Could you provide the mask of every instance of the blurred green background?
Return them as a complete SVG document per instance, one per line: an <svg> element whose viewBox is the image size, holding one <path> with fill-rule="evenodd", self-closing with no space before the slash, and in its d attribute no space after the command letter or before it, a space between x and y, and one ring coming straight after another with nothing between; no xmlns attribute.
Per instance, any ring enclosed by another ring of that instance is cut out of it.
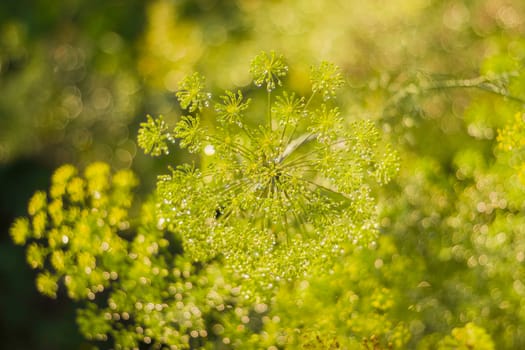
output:
<svg viewBox="0 0 525 350"><path fill-rule="evenodd" d="M476 301L488 297L487 308L493 308L494 285L522 280L525 276L503 277L523 270L522 261L507 263L519 250L504 250L484 254L502 261L501 281L485 275L475 276L462 259L441 260L446 245L456 246L460 239L451 237L450 224L460 211L456 206L468 193L468 187L480 179L469 172L475 159L487 168L493 163L495 134L523 106L486 92L469 89L411 93L410 87L431 80L464 79L510 71L521 73L525 52L525 3L520 0L392 0L388 1L256 0L104 0L3 0L0 4L0 340L4 349L80 349L85 345L74 324L74 304L65 300L51 300L38 295L34 287L34 273L26 266L23 249L11 244L7 229L14 218L25 214L27 200L35 190L48 188L51 171L65 162L82 167L93 161L107 161L116 169L131 167L140 176L144 195L152 189L156 174L163 171L167 162L183 160L186 154L171 155L153 163L138 150L135 140L138 126L146 114L161 115L174 122L179 112L174 93L181 78L195 69L204 74L212 90L248 86L251 80L246 66L252 57L264 49L282 53L294 68L288 81L294 89L304 92L309 66L325 59L340 65L349 85L344 97L347 112L376 120L403 156L399 180L381 195L391 205L384 208L383 230L392 236L400 254L409 256L435 288L427 294L412 297L426 303L421 322L412 326L416 340L433 331L444 331L474 318L461 310L475 308ZM525 332L522 314L513 316L509 308L499 309L501 319L487 317L487 329L509 339L504 348L525 347ZM525 308L515 295L511 306ZM514 86L515 94L525 93L521 86ZM466 213L461 222L472 220Z"/></svg>

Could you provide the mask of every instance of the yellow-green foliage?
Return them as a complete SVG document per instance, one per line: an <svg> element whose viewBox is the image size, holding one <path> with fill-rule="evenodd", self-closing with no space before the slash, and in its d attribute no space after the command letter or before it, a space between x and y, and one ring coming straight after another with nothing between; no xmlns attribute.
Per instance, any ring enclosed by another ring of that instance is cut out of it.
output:
<svg viewBox="0 0 525 350"><path fill-rule="evenodd" d="M45 192L37 191L31 199L28 206L29 219L23 218L17 219L11 230L11 234L16 244L30 242L27 254L27 259L31 267L42 270L37 279L37 287L42 293L55 297L58 289L58 280L63 282L70 297L74 299L95 299L97 293L101 293L109 286L112 273L116 273L126 257L128 243L123 237L130 226L128 211L131 205L133 195L132 190L137 184L136 178L128 171L122 171L111 176L109 166L103 163L94 163L85 170L83 177L79 176L76 168L70 165L65 165L56 170L53 176L49 196Z"/></svg>
<svg viewBox="0 0 525 350"><path fill-rule="evenodd" d="M510 157L509 162L517 172L517 174L521 184L525 185L525 126L524 115L521 111L514 115L513 121L499 131L497 139L499 149L507 153Z"/></svg>
<svg viewBox="0 0 525 350"><path fill-rule="evenodd" d="M490 337L483 328L481 328L472 323L468 323L463 327L459 328L455 328L451 331L451 335L439 342L437 350L468 350L472 349L481 350L494 350L494 345Z"/></svg>
<svg viewBox="0 0 525 350"><path fill-rule="evenodd" d="M511 123L501 130L498 135L499 148L505 151L518 151L525 147L525 122L523 118L523 113L516 113Z"/></svg>
<svg viewBox="0 0 525 350"><path fill-rule="evenodd" d="M415 150L406 145L401 174L390 188L385 186L398 171L398 156L383 141L374 123L349 116L338 104L338 91L345 79L335 65L325 62L311 68L310 93L306 96L285 89L288 66L281 55L263 52L252 61L254 89L227 91L215 101L207 91L202 75L194 74L182 80L177 96L184 111L175 125L151 116L141 125L138 142L145 152L155 156L169 154L173 142L194 155L195 163L177 166L159 177L154 194L141 205L134 202L135 175L127 170L112 172L108 164L93 163L81 174L69 164L54 173L49 193L39 191L30 199L27 218L16 219L10 230L14 243L26 245L29 265L40 271L35 283L40 292L53 298L65 294L79 302L77 322L83 335L92 340L110 342L115 349L360 349L494 349L497 344L509 349L523 344L524 248L523 189L513 167L522 164L522 119L500 131L496 153L490 132L480 126L468 126L474 140L447 159L453 175L448 174L435 157L415 157ZM477 87L510 99L500 78L491 86L485 78L471 80L421 81L422 85L406 91L418 98L435 88ZM476 122L487 119L488 110L474 107ZM383 195L379 207L373 194ZM411 139L415 146L427 140ZM393 104L408 104L403 97Z"/></svg>
<svg viewBox="0 0 525 350"><path fill-rule="evenodd" d="M311 68L311 94L305 97L281 88L288 69L283 57L273 52L262 52L253 59L250 68L255 86L264 88L262 94L254 94L253 102L239 91L235 93L228 91L209 109L211 95L205 92L204 78L196 73L182 80L177 96L182 107L195 115L182 115L171 132L157 133L161 120L155 121L148 117L140 132L140 144L148 153L156 143L164 151L168 140L178 140L181 147L207 158L202 167L180 166L169 175L159 177L157 187L159 224L182 238L185 253L197 261L206 262L217 257L223 258L226 266L246 279L246 284L258 285L264 290L270 290L284 280L291 280L309 273L313 266L330 264L332 258L343 254L349 244L365 246L374 241L376 234L375 203L371 191L372 185L388 183L397 170L396 154L381 142L379 133L372 122L342 116L335 97L344 80L336 65L325 62ZM207 115L215 115L211 127L202 121Z"/></svg>
<svg viewBox="0 0 525 350"><path fill-rule="evenodd" d="M23 154L53 163L67 159L83 164L97 159L110 161L115 168L133 166L144 175L154 168L136 151L136 143L147 153L174 166L157 178L157 189L148 198L134 199L135 176L129 171L111 171L107 164L94 164L83 171L68 165L57 170L48 192L38 190L28 203L27 217L16 219L9 230L15 244L25 245L28 264L37 271L36 288L47 297L73 297L81 333L99 347L117 349L346 349L373 350L400 349L525 349L525 174L523 109L525 105L525 3L521 0L391 0L387 1L251 0L156 0L122 2L72 1L46 6L44 1L32 2L33 10L8 0L0 17L0 120L0 164ZM165 116L144 118L135 144L132 118L139 118L145 109ZM10 302L9 291L19 291L15 279L2 287L8 293L1 308ZM18 251L8 249L0 274L10 270L10 255ZM258 54L247 68L251 55L272 46L288 58L271 51ZM4 317L23 316L22 308ZM102 9L105 17L90 15ZM15 190L5 188L8 199Z"/></svg>
<svg viewBox="0 0 525 350"><path fill-rule="evenodd" d="M253 60L251 68L256 86L263 86L262 103L254 104L240 92L227 92L213 106L217 118L210 129L200 119L208 116L211 96L204 89L204 79L197 73L183 80L177 96L182 106L195 114L183 116L171 131L163 120L149 117L139 133L139 143L148 154L157 155L169 153L168 143L178 141L180 146L205 157L202 168L184 164L159 178L155 195L138 210L133 204L133 188L138 184L135 176L128 170L112 173L107 163L95 163L86 168L82 177L72 165L61 166L53 176L49 193L37 192L29 202L29 218L17 218L10 231L17 244L28 244L27 257L31 266L41 271L37 279L37 289L54 298L64 290L73 299L83 301L78 313L79 330L89 339L114 341L116 349L133 349L143 344L157 348L211 348L220 347L245 349L274 348L296 343L296 333L289 328L295 321L273 298L282 286L284 303L289 283L299 283L307 276L326 275L341 257L351 254L353 247L374 244L377 235L375 202L371 194L374 184L385 184L396 173L397 156L381 143L379 133L371 122L342 119L335 97L344 80L335 65L324 62L312 69L312 94L306 98L280 88L288 68L282 57L273 53L262 53ZM339 339L347 328L365 336L389 333L388 341L405 343L407 339L394 336L402 323L394 324L373 312L387 313L394 305L390 290L378 280L377 291L373 285L352 289L364 304L355 311L378 319L367 325L357 320L340 323L347 314L324 320L326 327L344 327L338 332L329 334L309 323L299 337L309 346L319 346L309 336L314 331L323 347L349 343ZM317 300L316 289L312 289L310 299ZM350 341L357 345L362 340L353 336ZM345 287L333 285L334 291Z"/></svg>
<svg viewBox="0 0 525 350"><path fill-rule="evenodd" d="M80 330L87 338L100 341L112 340L116 349L136 349L141 343L157 347L167 345L180 349L212 347L215 341L227 343L222 333L243 334L241 317L249 313L249 305L246 309L236 300L241 290L233 281L224 279L219 269L213 263L205 267L194 265L180 253L180 245L176 237L166 236L164 231L158 229L154 202L147 202L132 220L133 190L138 180L128 169L112 174L108 165L103 163L94 163L86 168L82 177L72 165L64 165L54 173L48 198L45 192L37 192L30 201L28 211L31 217L17 219L10 230L16 244L28 244L27 259L31 267L40 270L35 286L42 293L53 298L64 292L71 298L81 302L77 318Z"/></svg>
<svg viewBox="0 0 525 350"><path fill-rule="evenodd" d="M294 348L323 348L360 349L364 339L374 336L378 343L393 349L405 349L411 337L405 314L410 308L410 302L399 295L396 286L411 284L417 285L421 271L412 271L409 277L403 272L414 262L409 258L401 257L389 238L381 237L378 249L354 249L327 272L313 275L281 289L276 296L271 312L280 317L280 324L269 324L265 329L286 338L286 342ZM415 313L409 311L412 317Z"/></svg>

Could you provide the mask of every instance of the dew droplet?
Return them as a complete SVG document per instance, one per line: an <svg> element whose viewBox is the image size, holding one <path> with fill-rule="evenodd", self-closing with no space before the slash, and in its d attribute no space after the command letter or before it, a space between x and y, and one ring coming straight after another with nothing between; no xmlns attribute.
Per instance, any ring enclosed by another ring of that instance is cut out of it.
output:
<svg viewBox="0 0 525 350"><path fill-rule="evenodd" d="M205 146L204 151L205 154L209 156L211 156L215 154L215 149L213 145L209 144L210 145Z"/></svg>

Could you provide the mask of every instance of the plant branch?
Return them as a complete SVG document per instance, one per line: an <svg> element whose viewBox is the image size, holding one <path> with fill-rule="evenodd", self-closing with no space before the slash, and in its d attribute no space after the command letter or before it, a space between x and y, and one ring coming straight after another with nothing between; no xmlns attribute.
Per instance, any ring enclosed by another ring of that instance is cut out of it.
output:
<svg viewBox="0 0 525 350"><path fill-rule="evenodd" d="M501 96L515 102L520 103L525 105L525 99L511 94L504 86L500 85L502 80L511 75L511 72L493 77L481 76L468 79L455 79L424 81L420 82L420 84L412 83L399 90L387 100L383 111L385 111L399 103L403 99L410 95L417 96L422 96L429 92L434 90L457 89L461 88L474 89L478 89L483 91Z"/></svg>

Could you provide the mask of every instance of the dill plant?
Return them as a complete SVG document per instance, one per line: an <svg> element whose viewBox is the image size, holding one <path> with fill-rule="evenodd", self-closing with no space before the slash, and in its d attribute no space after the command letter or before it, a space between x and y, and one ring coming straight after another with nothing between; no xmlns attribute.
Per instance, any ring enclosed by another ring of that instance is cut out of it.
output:
<svg viewBox="0 0 525 350"><path fill-rule="evenodd" d="M171 169L169 174L159 176L155 193L140 206L133 197L138 180L130 170L112 172L106 163L93 163L81 174L73 165L64 165L54 172L49 192L38 191L29 201L28 217L16 219L9 232L15 244L27 245L27 262L39 272L36 283L40 292L53 298L65 294L78 303L77 322L81 333L91 341L113 343L115 349L197 349L230 348L256 349L286 346L294 331L280 325L280 317L272 310L280 285L314 276L331 268L333 260L375 241L377 235L375 201L372 195L373 186L386 184L397 170L397 156L381 139L372 122L343 117L337 103L337 89L343 86L343 78L336 65L326 62L311 68L311 95L304 97L282 88L288 68L282 57L272 52L259 54L251 63L254 84L264 92L246 97L244 91L227 91L215 101L205 89L205 80L198 72L184 79L177 94L181 107L188 110L173 127L161 117L148 117L139 130L138 143L146 153L156 156L169 153L171 142L205 159ZM300 344L337 344L341 338L305 329ZM255 103L262 96L263 105Z"/></svg>
<svg viewBox="0 0 525 350"><path fill-rule="evenodd" d="M216 264L210 264L205 267L196 266L182 254L178 242L156 227L155 203L147 200L137 214L133 207L133 191L138 181L131 171L123 170L112 174L109 165L99 162L90 164L82 174L74 166L66 164L55 170L49 192L37 191L28 204L29 217L18 218L11 227L10 233L15 243L27 245L27 261L31 267L39 271L36 280L37 289L44 295L54 298L65 294L76 302L79 331L88 339L99 345L107 343L115 349L138 349L145 346L155 349L175 349L214 348L215 341L222 341L223 337L250 338L236 328L250 309L238 303L239 287L224 277Z"/></svg>
<svg viewBox="0 0 525 350"><path fill-rule="evenodd" d="M180 147L198 155L208 153L206 160L198 165L185 164L158 178L156 194L158 225L181 237L184 250L194 261L207 262L217 258L223 259L225 265L258 289L270 289L283 280L290 280L306 275L318 266L329 266L331 261L344 253L349 244L365 246L374 241L377 235L375 201L370 191L375 184L386 184L397 171L397 155L380 140L379 133L371 121L353 119L342 114L336 98L337 90L344 85L343 76L336 66L328 62L312 67L310 72L311 92L310 96L302 96L281 86L289 68L281 55L271 52L262 52L252 60L250 67L255 87L265 90L261 103L254 103L240 91L227 91L214 102L205 90L204 78L197 73L184 78L176 95L182 108L187 111L171 130L164 129L162 116L144 121L139 132L139 144L145 152L154 155L168 152L167 142L178 141ZM203 118L213 118L212 125L203 123ZM254 93L252 98L260 98L261 94Z"/></svg>

